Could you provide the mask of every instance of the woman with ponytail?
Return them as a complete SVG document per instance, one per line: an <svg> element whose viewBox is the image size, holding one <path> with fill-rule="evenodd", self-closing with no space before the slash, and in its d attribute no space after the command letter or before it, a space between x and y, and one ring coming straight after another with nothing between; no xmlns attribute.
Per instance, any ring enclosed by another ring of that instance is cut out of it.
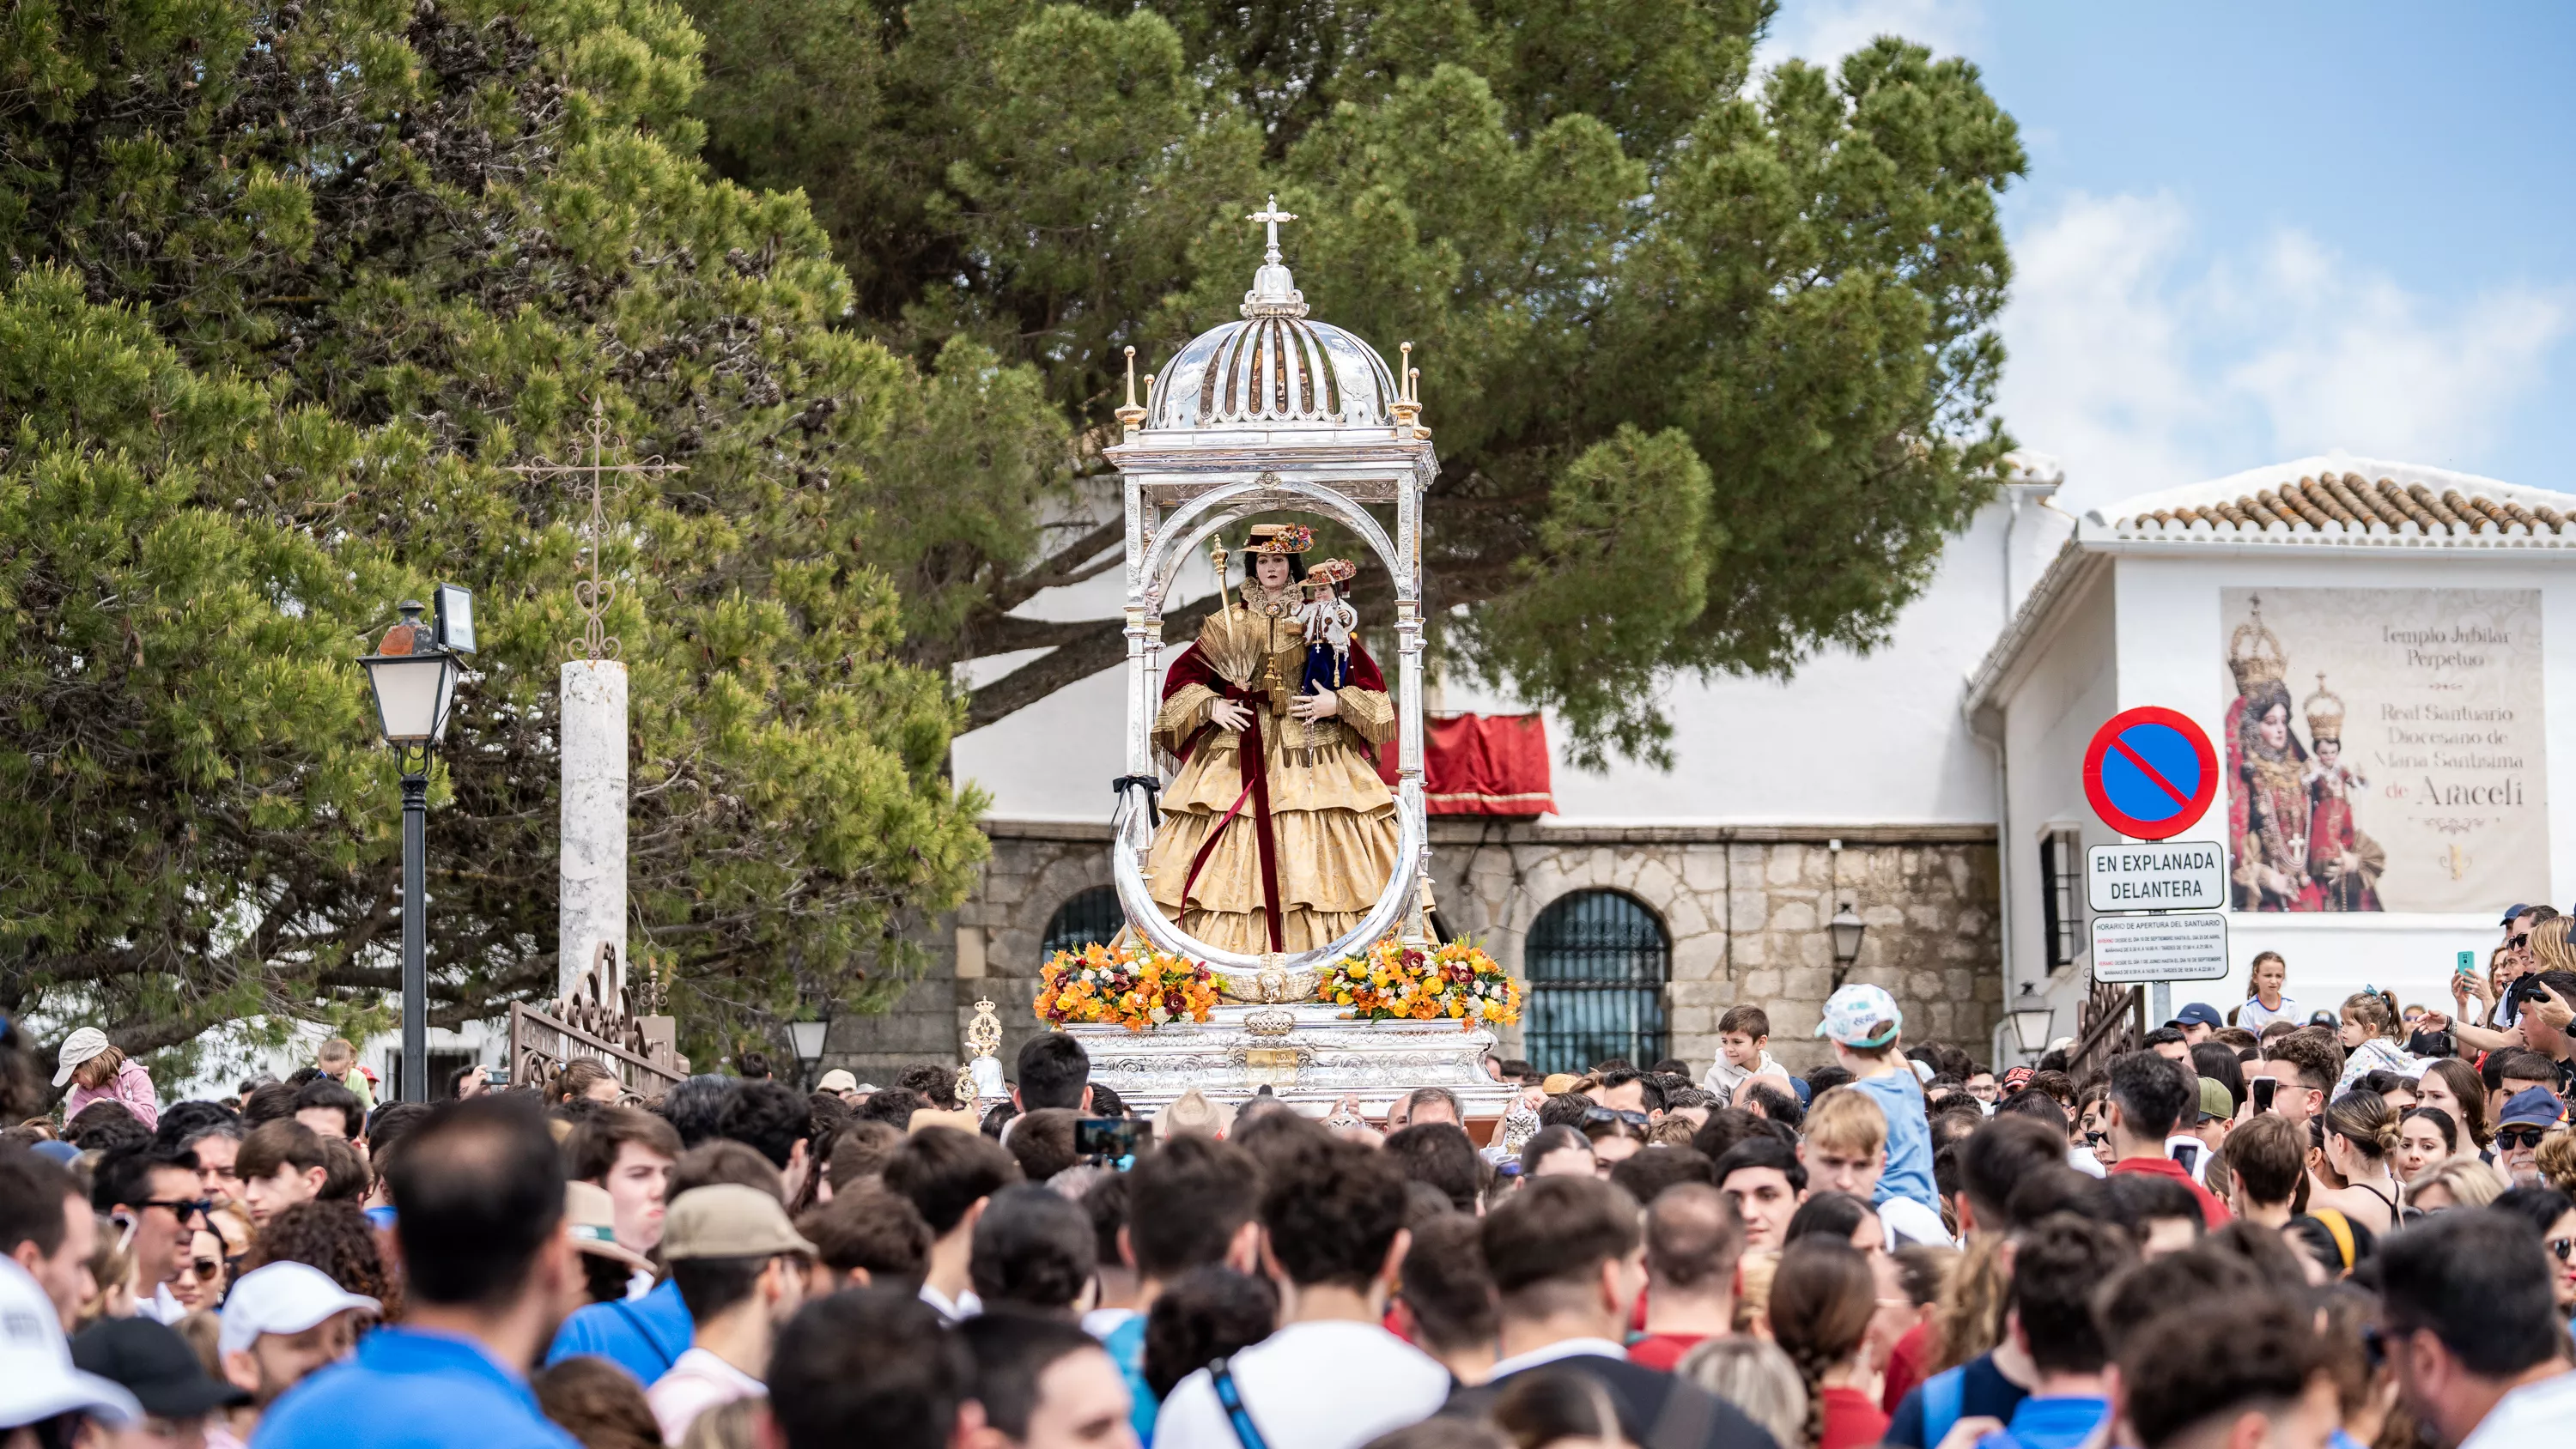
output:
<svg viewBox="0 0 2576 1449"><path fill-rule="evenodd" d="M1872 1378L1870 1329L1876 1314L1876 1281L1866 1257L1844 1240L1821 1233L1791 1242L1781 1253L1769 1296L1769 1318L1773 1339L1796 1366L1809 1398L1803 1440L1808 1449L1849 1449L1879 1443L1890 1423L1870 1391Z"/></svg>
<svg viewBox="0 0 2576 1449"><path fill-rule="evenodd" d="M2393 993L2367 988L2346 998L2340 1010L2341 1040L2347 1054L2345 1067L2336 1087L2337 1095L2355 1090L2360 1078L2374 1070L2388 1070L2410 1079L2421 1076L2425 1063L2405 1052L2397 1039L2401 1021L2401 1012Z"/></svg>
<svg viewBox="0 0 2576 1449"><path fill-rule="evenodd" d="M2311 1190L2309 1214L2321 1207L2334 1208L2375 1235L2385 1234L2397 1226L2398 1185L2389 1160L2402 1141L2398 1114L2379 1093L2359 1089L2336 1097L2326 1110L2321 1125L2325 1163L2343 1185L2327 1186L2322 1181Z"/></svg>

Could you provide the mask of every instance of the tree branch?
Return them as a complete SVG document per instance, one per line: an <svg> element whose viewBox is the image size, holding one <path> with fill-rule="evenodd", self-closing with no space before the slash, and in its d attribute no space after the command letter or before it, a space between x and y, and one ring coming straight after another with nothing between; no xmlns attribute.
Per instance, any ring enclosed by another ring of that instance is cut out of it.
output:
<svg viewBox="0 0 2576 1449"><path fill-rule="evenodd" d="M1036 568L995 585L989 607L995 614L1002 614L1046 589L1078 583L1100 574L1109 564L1084 565L1104 550L1124 540L1124 522L1122 518L1097 525L1045 559Z"/></svg>
<svg viewBox="0 0 2576 1449"><path fill-rule="evenodd" d="M1126 657L1123 619L1112 618L1049 626L1064 632L1064 640L1049 652L974 691L969 700L968 729L975 729L994 722L1062 688L1109 667ZM1167 612L1162 618L1166 638L1194 639L1200 624L1217 609L1216 595Z"/></svg>

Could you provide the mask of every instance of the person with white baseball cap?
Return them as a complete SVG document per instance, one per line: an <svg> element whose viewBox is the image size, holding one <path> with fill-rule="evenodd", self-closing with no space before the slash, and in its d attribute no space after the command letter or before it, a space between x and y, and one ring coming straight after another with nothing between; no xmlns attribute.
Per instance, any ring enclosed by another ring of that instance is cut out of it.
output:
<svg viewBox="0 0 2576 1449"><path fill-rule="evenodd" d="M312 1372L351 1355L363 1315L379 1315L383 1305L372 1297L347 1293L330 1275L304 1263L279 1260L238 1277L221 1312L217 1346L224 1378L250 1396L248 1407L236 1413L232 1427L237 1443L248 1438L261 1412ZM209 1432L210 1449L222 1449L216 1433Z"/></svg>
<svg viewBox="0 0 2576 1449"><path fill-rule="evenodd" d="M1874 984L1852 983L1837 989L1828 1000L1815 1034L1828 1040L1838 1063L1855 1075L1852 1087L1874 1098L1887 1119L1886 1164L1873 1193L1875 1203L1902 1196L1939 1212L1940 1200L1933 1173L1933 1154L1922 1085L1900 1053L1903 1013L1889 992Z"/></svg>
<svg viewBox="0 0 2576 1449"><path fill-rule="evenodd" d="M132 1394L114 1382L75 1367L67 1339L45 1288L13 1261L0 1258L0 1439L16 1441L18 1429L35 1429L34 1441L44 1445L69 1444L81 1437L76 1426L81 1417L113 1429L139 1420L142 1409ZM49 1427L68 1419L67 1432L55 1432Z"/></svg>
<svg viewBox="0 0 2576 1449"><path fill-rule="evenodd" d="M121 1104L146 1129L157 1129L159 1112L157 1095L146 1069L113 1045L101 1029L84 1026L71 1032L58 1050L58 1070L51 1084L58 1089L70 1085L62 1110L66 1122L94 1101L107 1100Z"/></svg>

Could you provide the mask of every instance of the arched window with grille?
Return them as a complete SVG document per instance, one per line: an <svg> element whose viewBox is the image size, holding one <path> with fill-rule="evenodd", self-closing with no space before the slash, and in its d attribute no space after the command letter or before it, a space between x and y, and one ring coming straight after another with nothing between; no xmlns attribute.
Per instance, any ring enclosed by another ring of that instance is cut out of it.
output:
<svg viewBox="0 0 2576 1449"><path fill-rule="evenodd" d="M1114 887L1105 885L1084 889L1065 901L1051 916L1040 948L1039 959L1042 964L1060 950L1079 952L1092 943L1107 944L1126 923Z"/></svg>
<svg viewBox="0 0 2576 1449"><path fill-rule="evenodd" d="M1573 892L1554 901L1539 914L1527 938L1523 963L1531 991L1524 1031L1524 1051L1532 1063L1545 1072L1582 1072L1601 1060L1620 1056L1642 1067L1666 1055L1667 1025L1664 991L1670 964L1669 940L1656 916L1635 898L1616 890L1597 889Z"/></svg>

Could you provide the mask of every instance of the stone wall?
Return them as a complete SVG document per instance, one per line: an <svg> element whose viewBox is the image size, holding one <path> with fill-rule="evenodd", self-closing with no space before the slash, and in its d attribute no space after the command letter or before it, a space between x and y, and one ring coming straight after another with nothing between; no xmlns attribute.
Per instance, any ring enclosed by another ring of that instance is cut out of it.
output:
<svg viewBox="0 0 2576 1449"><path fill-rule="evenodd" d="M1812 1034L1835 979L1829 921L1839 901L1850 901L1868 929L1847 980L1885 985L1904 1008L1908 1040L1952 1040L1982 1059L2002 999L1992 832L1973 828L1546 827L1442 823L1435 826L1433 870L1438 909L1449 928L1477 938L1518 975L1525 935L1541 909L1572 891L1605 887L1631 894L1658 915L1671 942L1668 1023L1671 1053L1701 1068L1716 1055L1718 1018L1733 1004L1760 1005L1771 1019L1773 1055L1795 1069L1821 1062L1826 1052Z"/></svg>
<svg viewBox="0 0 2576 1449"><path fill-rule="evenodd" d="M2002 1004L1993 832L1979 827L1585 827L1442 819L1433 824L1435 903L1447 928L1476 938L1518 976L1527 929L1546 905L1574 890L1609 887L1635 896L1660 919L1671 942L1670 1050L1699 1068L1715 1057L1717 1018L1737 1002L1764 1006L1773 1025L1772 1052L1797 1069L1824 1059L1813 1032L1835 971L1827 920L1848 899L1869 928L1847 979L1886 985L1906 1011L1908 1040L1952 1040L1982 1061ZM1106 825L992 821L993 856L976 895L930 933L935 968L886 1015L837 1023L826 1062L880 1083L911 1061L954 1061L977 999L989 996L1005 1029L1004 1063L1032 1033L1039 946L1053 912L1082 889L1110 883ZM1504 1033L1506 1050L1518 1050L1518 1031Z"/></svg>

